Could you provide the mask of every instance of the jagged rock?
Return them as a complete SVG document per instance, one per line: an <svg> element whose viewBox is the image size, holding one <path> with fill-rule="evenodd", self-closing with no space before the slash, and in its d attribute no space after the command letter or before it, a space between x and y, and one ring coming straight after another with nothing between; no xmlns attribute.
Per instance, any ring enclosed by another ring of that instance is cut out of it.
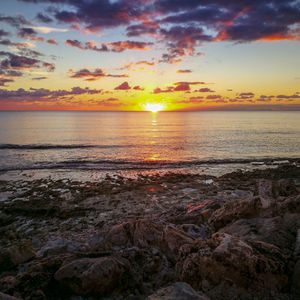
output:
<svg viewBox="0 0 300 300"><path fill-rule="evenodd" d="M252 240L257 240L273 244L282 249L291 253L293 252L295 240L295 236L298 226L300 226L300 214L287 214L283 217L279 216L271 218L263 218L241 219L219 230L220 233L226 233L243 239Z"/></svg>
<svg viewBox="0 0 300 300"><path fill-rule="evenodd" d="M277 292L286 287L288 280L285 267L286 260L280 249L273 245L258 241L251 241L247 243L235 237L225 234L220 234L216 233L209 240L197 239L193 245L185 245L181 247L176 268L177 278L181 281L187 282L195 289L200 289L206 292L213 289L218 286L228 282L240 289L245 291L268 290ZM230 299L225 290L224 299Z"/></svg>
<svg viewBox="0 0 300 300"><path fill-rule="evenodd" d="M128 260L114 257L101 257L99 258L85 258L73 261L61 267L55 274L55 279L75 293L82 295L89 295L89 294L101 296L107 293L111 293L118 288L125 288L124 283L124 278L129 269L129 265Z"/></svg>
<svg viewBox="0 0 300 300"><path fill-rule="evenodd" d="M256 216L258 213L261 203L259 197L249 198L251 199L239 200L231 201L224 204L224 206L214 212L211 216L208 222L213 225L216 230L220 229L229 223L239 219L248 217L248 218Z"/></svg>
<svg viewBox="0 0 300 300"><path fill-rule="evenodd" d="M35 257L36 255L34 250L29 242L25 242L14 246L0 250L0 269L4 270L8 270Z"/></svg>
<svg viewBox="0 0 300 300"><path fill-rule="evenodd" d="M167 287L163 288L159 290L154 294L147 297L147 300L209 300L209 298L198 293L188 284L183 282L177 282Z"/></svg>
<svg viewBox="0 0 300 300"><path fill-rule="evenodd" d="M148 219L142 219L135 222L129 222L114 226L105 236L96 247L96 248L105 250L114 249L116 250L132 246L136 246L141 248L150 247L158 247L170 260L175 260L180 246L186 244L194 242L194 238L183 231L169 225L163 225L152 221Z"/></svg>
<svg viewBox="0 0 300 300"><path fill-rule="evenodd" d="M0 293L0 300L23 300L19 298L18 298L5 294L1 292Z"/></svg>

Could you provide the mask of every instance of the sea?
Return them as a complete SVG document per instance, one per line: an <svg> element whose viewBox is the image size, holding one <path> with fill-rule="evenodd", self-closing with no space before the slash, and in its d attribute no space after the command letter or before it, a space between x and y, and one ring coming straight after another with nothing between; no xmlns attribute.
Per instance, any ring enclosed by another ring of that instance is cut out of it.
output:
<svg viewBox="0 0 300 300"><path fill-rule="evenodd" d="M20 111L0 111L0 172L39 170L51 170L88 171L123 174L125 172L137 173L146 171L151 172L169 171L202 172L206 169L221 166L227 168L234 164L250 164L300 158L300 112L288 111L206 112L199 111L187 112L100 112L32 111L28 112Z"/></svg>

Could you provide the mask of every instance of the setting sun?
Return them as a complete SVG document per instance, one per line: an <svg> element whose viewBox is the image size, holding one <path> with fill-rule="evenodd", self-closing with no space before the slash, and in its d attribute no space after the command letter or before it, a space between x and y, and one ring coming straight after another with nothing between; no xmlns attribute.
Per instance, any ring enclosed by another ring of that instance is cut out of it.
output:
<svg viewBox="0 0 300 300"><path fill-rule="evenodd" d="M155 113L164 109L164 106L162 104L156 103L149 103L145 105L145 110L150 111L154 113Z"/></svg>

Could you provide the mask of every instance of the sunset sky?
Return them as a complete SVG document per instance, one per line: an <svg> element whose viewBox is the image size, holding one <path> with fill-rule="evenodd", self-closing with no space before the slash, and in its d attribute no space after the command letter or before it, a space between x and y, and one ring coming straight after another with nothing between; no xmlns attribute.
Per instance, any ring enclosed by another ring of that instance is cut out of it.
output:
<svg viewBox="0 0 300 300"><path fill-rule="evenodd" d="M0 29L0 110L145 110L151 104L159 104L163 110L300 110L300 1L263 0L99 0L1 0Z"/></svg>

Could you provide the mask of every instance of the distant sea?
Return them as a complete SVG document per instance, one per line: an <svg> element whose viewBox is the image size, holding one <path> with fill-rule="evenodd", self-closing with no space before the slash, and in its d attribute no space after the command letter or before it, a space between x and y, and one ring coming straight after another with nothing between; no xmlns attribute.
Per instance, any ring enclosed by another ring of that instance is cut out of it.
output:
<svg viewBox="0 0 300 300"><path fill-rule="evenodd" d="M184 167L185 169L192 170L203 164L234 163L269 159L294 158L300 157L300 112L160 112L155 114L148 112L0 112L0 171L57 169L113 171L128 170L156 170L163 169L172 170Z"/></svg>

